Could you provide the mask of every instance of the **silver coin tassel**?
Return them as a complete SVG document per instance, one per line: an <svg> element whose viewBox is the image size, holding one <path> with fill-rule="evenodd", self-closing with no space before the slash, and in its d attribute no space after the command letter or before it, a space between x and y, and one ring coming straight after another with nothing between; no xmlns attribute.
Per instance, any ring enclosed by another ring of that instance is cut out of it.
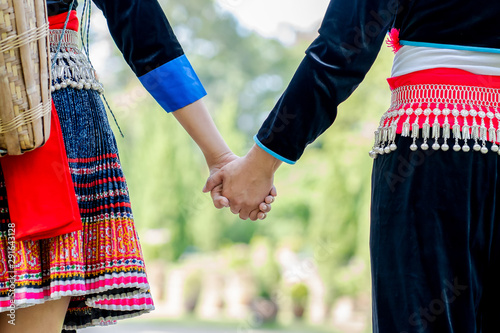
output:
<svg viewBox="0 0 500 333"><path fill-rule="evenodd" d="M479 107L479 112L472 105L468 108L464 105L446 105L442 108L436 107L432 110L428 107L423 109L421 103L415 109L409 104L406 109L402 106L392 107L381 119L380 124L375 133L375 143L369 154L372 158L395 151L397 147L395 141L397 128L402 116L407 115L402 125L401 136L414 139L409 148L413 151L418 150L417 141L421 130L423 143L419 146L423 150L429 150L428 140L433 139L432 149L447 151L451 148L447 140L453 140L453 150L467 152L471 151L470 142L473 150L485 154L489 151L486 145L487 141L492 142L491 151L500 154L500 148L497 144L497 140L500 139L500 128L495 128L493 120L495 117L500 124L500 113ZM424 120L421 128L419 121L423 115ZM434 119L431 125L430 118L434 114ZM438 121L440 116L444 116L442 122ZM467 119L470 115L472 119L471 124ZM459 145L459 140L463 140L463 146ZM411 121L410 117L415 115L415 119ZM460 117L464 125L458 122ZM452 119L453 125L449 124ZM441 138L443 143L439 144ZM449 119L450 114L453 118Z"/></svg>
<svg viewBox="0 0 500 333"><path fill-rule="evenodd" d="M51 92L69 87L77 89L94 90L102 94L104 90L102 85L98 80L95 71L85 55L82 52L78 45L78 32L70 30L51 30L49 35L52 63L52 77Z"/></svg>

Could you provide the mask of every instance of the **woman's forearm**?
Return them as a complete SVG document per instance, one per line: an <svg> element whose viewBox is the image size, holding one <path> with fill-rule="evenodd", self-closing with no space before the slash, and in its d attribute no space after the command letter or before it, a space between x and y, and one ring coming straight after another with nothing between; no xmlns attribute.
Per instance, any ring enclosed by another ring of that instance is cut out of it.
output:
<svg viewBox="0 0 500 333"><path fill-rule="evenodd" d="M231 151L217 129L203 101L201 99L172 113L178 121L197 144L203 153L209 167L219 162L224 155L231 154Z"/></svg>

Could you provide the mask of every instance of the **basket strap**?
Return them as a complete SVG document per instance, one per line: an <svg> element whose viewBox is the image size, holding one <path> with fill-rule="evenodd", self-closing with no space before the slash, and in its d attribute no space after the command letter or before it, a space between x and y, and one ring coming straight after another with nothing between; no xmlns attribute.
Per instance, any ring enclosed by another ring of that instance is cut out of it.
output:
<svg viewBox="0 0 500 333"><path fill-rule="evenodd" d="M12 49L18 48L23 45L25 45L43 38L47 37L49 30L49 25L50 24L46 23L41 26L37 28L30 29L23 33L18 35L14 35L1 40L0 43L0 52L6 52Z"/></svg>
<svg viewBox="0 0 500 333"><path fill-rule="evenodd" d="M43 104L41 103L35 107L31 109L21 113L9 121L4 124L0 118L0 134L6 133L28 123L30 123L39 118L46 116L50 113L51 109L51 102Z"/></svg>

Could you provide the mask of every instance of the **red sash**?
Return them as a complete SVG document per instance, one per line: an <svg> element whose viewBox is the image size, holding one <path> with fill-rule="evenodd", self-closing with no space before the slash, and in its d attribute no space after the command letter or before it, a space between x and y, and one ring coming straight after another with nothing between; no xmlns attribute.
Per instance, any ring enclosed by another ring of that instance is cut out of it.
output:
<svg viewBox="0 0 500 333"><path fill-rule="evenodd" d="M51 134L45 145L32 151L19 156L8 156L0 158L0 162L2 167L5 180L10 219L15 225L15 235L17 241L26 240L36 240L53 237L82 229L82 224L73 183L71 176L58 116L53 103L52 103ZM50 29L62 29L67 13L49 17ZM78 30L78 21L76 17L76 12L73 11L68 26L71 30Z"/></svg>

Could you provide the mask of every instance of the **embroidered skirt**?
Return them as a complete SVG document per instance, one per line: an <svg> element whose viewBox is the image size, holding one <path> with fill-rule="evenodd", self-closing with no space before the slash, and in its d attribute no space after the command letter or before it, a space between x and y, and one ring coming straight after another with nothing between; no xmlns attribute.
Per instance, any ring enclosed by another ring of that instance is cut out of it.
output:
<svg viewBox="0 0 500 333"><path fill-rule="evenodd" d="M65 296L72 296L64 324L64 329L71 330L88 326L110 324L118 319L136 316L150 311L154 308L145 271L145 267L131 209L127 186L121 167L114 136L109 125L105 109L99 95L100 86L71 88L71 83L57 87L53 93L53 98L60 121L69 163L83 225L83 230L43 240L15 242L14 259L15 274L9 271L8 226L9 221L8 202L3 175L0 168L0 312L10 311L12 296L17 308L27 307ZM9 281L15 276L15 294L11 293Z"/></svg>

